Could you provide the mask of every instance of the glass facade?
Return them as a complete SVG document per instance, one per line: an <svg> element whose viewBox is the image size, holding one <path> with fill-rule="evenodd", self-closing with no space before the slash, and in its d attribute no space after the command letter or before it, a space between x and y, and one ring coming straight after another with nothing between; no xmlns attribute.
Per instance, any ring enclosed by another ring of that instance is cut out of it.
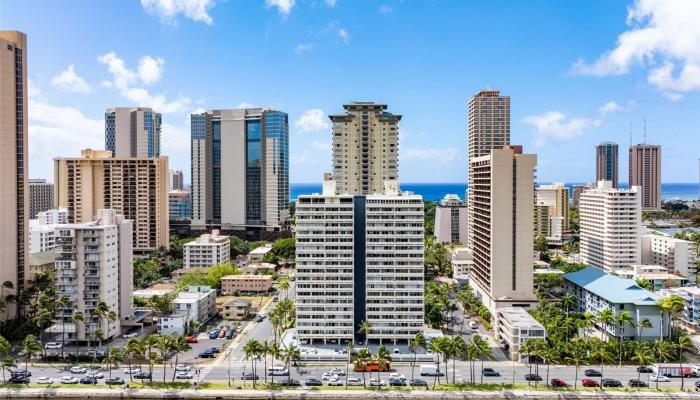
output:
<svg viewBox="0 0 700 400"><path fill-rule="evenodd" d="M280 219L286 218L286 212L289 206L289 182L288 178L289 168L288 117L287 113L276 111L267 111L264 113L265 123L265 132L266 148L272 148L270 157L272 157L272 174L277 177L277 194L278 192L277 204L278 208L277 213Z"/></svg>
<svg viewBox="0 0 700 400"><path fill-rule="evenodd" d="M262 167L261 120L247 120L246 123L246 218L246 224L260 224L262 219Z"/></svg>
<svg viewBox="0 0 700 400"><path fill-rule="evenodd" d="M214 223L219 224L221 223L221 146L221 120L212 121L212 187L213 209L213 217Z"/></svg>
<svg viewBox="0 0 700 400"><path fill-rule="evenodd" d="M115 150L115 114L112 112L106 112L105 115L105 149L111 151L114 156Z"/></svg>

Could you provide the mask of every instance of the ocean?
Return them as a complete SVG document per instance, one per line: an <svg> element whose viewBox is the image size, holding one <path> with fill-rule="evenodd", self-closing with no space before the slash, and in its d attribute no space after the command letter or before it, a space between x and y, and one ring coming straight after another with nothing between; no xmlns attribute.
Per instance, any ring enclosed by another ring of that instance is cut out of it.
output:
<svg viewBox="0 0 700 400"><path fill-rule="evenodd" d="M447 194L455 194L464 199L467 183L405 183L401 185L401 190L413 192L416 194L422 195L425 200L434 201L440 200ZM684 200L694 200L700 198L700 185L696 183L663 183L661 186L663 200L670 200L675 199ZM291 199L296 200L299 195L318 193L322 192L322 185L311 183L290 183L291 195ZM570 183L565 184L570 188L570 194L573 194L572 186L580 183ZM620 187L626 187L627 184L620 183Z"/></svg>

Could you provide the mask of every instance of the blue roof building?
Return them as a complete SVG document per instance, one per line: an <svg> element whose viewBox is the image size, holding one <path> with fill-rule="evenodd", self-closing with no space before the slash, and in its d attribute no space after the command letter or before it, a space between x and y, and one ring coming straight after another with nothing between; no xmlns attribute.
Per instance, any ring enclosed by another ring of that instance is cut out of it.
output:
<svg viewBox="0 0 700 400"><path fill-rule="evenodd" d="M611 309L616 316L625 311L632 315L634 327L627 326L621 328L612 323L607 326L597 323L598 328L606 332L608 336L621 337L625 339L633 339L652 340L660 337L662 318L659 308L655 303L661 298L654 293L640 287L633 280L620 278L595 268L589 267L582 270L564 275L565 280L564 285L565 290L577 297L578 311L583 312L588 311L597 314L605 308ZM639 321L645 318L650 319L653 328L638 329ZM663 330L665 335L667 331L667 320L664 316Z"/></svg>

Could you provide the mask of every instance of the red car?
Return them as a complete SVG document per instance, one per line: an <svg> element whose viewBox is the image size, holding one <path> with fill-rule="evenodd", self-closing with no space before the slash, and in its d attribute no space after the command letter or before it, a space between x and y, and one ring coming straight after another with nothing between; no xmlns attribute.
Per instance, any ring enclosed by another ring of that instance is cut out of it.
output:
<svg viewBox="0 0 700 400"><path fill-rule="evenodd" d="M551 378L551 386L556 388L557 387L566 387L567 385L567 383L566 382L562 380L557 378L553 378L552 380Z"/></svg>
<svg viewBox="0 0 700 400"><path fill-rule="evenodd" d="M198 343L198 339L196 337L192 336L187 336L186 338L186 342L189 343Z"/></svg>
<svg viewBox="0 0 700 400"><path fill-rule="evenodd" d="M582 379L582 381L581 382L584 387L599 387L600 385L598 381L591 379Z"/></svg>

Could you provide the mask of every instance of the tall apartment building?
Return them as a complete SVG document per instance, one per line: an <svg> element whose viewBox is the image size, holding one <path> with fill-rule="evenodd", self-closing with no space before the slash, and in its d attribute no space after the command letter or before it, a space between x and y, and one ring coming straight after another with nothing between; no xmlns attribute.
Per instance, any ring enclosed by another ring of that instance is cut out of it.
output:
<svg viewBox="0 0 700 400"><path fill-rule="evenodd" d="M70 223L80 223L92 221L100 208L110 208L133 221L133 248L135 252L146 253L154 250L160 246L168 247L169 235L168 204L168 157L144 158L112 158L110 151L85 149L81 151L81 157L73 158L55 158L54 168L56 191L56 205L68 208L68 219Z"/></svg>
<svg viewBox="0 0 700 400"><path fill-rule="evenodd" d="M105 113L105 149L111 151L113 157L120 158L136 157L141 158L160 157L161 114L154 112L151 108L137 107L117 107L107 109Z"/></svg>
<svg viewBox="0 0 700 400"><path fill-rule="evenodd" d="M437 242L467 244L467 233L468 211L467 205L456 195L451 194L447 194L436 208L434 229L435 237Z"/></svg>
<svg viewBox="0 0 700 400"><path fill-rule="evenodd" d="M643 210L657 210L661 208L661 146L657 145L643 144L638 144L629 148L629 187L640 186L641 205Z"/></svg>
<svg viewBox="0 0 700 400"><path fill-rule="evenodd" d="M56 296L65 295L69 296L69 304L56 310L56 321L46 332L56 335L66 334L65 340L83 342L89 340L99 327L102 331L106 341L121 334L121 321L132 315L133 309L132 299L133 285L132 221L112 210L99 209L96 214L96 220L91 222L61 225L56 226L57 257L55 262L56 270ZM114 311L118 315L116 321L99 320L93 313L100 301L105 302L110 311ZM75 310L81 311L85 317L85 323L75 324L71 318ZM53 340L62 341L59 335Z"/></svg>
<svg viewBox="0 0 700 400"><path fill-rule="evenodd" d="M569 228L570 214L569 190L564 183L555 183L550 185L541 185L537 187L536 194L536 200L551 207L552 212L550 216L563 218L563 229L568 232Z"/></svg>
<svg viewBox="0 0 700 400"><path fill-rule="evenodd" d="M213 110L191 115L192 209L192 229L199 230L218 228L225 230L243 230L247 228L264 228L268 230L279 230L289 223L289 150L288 117L284 112L258 108Z"/></svg>
<svg viewBox="0 0 700 400"><path fill-rule="evenodd" d="M54 185L48 182L44 179L28 179L29 193L30 214L29 218L33 219L37 218L37 213L49 210L54 208Z"/></svg>
<svg viewBox="0 0 700 400"><path fill-rule="evenodd" d="M693 242L675 238L669 234L658 231L650 231L641 236L641 262L644 264L661 266L665 268L671 273L676 273L685 276L694 283L697 275L698 261L698 256L696 246Z"/></svg>
<svg viewBox="0 0 700 400"><path fill-rule="evenodd" d="M630 189L613 188L611 181L600 181L596 188L587 188L581 195L579 208L580 230L580 253L582 262L610 273L621 268L628 268L632 265L640 264L641 210L639 187L634 186Z"/></svg>
<svg viewBox="0 0 700 400"><path fill-rule="evenodd" d="M218 230L213 230L211 234L204 234L193 241L187 243L183 246L184 254L184 268L205 268L230 262L230 247L229 236L224 235L220 235Z"/></svg>
<svg viewBox="0 0 700 400"><path fill-rule="evenodd" d="M192 197L190 191L169 191L169 219L172 221L187 221L191 219L192 209Z"/></svg>
<svg viewBox="0 0 700 400"><path fill-rule="evenodd" d="M544 236L547 240L549 245L562 245L565 231L564 226L564 218L556 215L554 206L542 200L536 199L534 215L534 224L535 222L534 233L535 237Z"/></svg>
<svg viewBox="0 0 700 400"><path fill-rule="evenodd" d="M336 194L333 185L327 185L323 195L307 195L299 197L296 212L296 272L297 284L296 307L296 327L299 338L313 342L340 343L357 339L392 343L407 342L423 328L424 299L424 285L423 202L421 196L394 193L365 195ZM358 332L358 326L367 320L372 326L366 337Z"/></svg>
<svg viewBox="0 0 700 400"><path fill-rule="evenodd" d="M618 144L613 142L603 142L596 146L596 182L601 181L608 181L612 182L612 187L617 188L619 183L619 169Z"/></svg>
<svg viewBox="0 0 700 400"><path fill-rule="evenodd" d="M535 154L522 154L522 146L505 146L501 149L490 150L490 154L478 157L470 158L470 189L469 212L472 219L469 233L473 262L470 274L470 283L477 294L494 315L496 308L511 306L529 307L535 300L533 289L533 233L535 204L534 177L537 158Z"/></svg>
<svg viewBox="0 0 700 400"><path fill-rule="evenodd" d="M387 112L388 105L371 102L353 102L342 106L347 111L343 114L329 115L330 119L333 123L332 133L333 159L333 173L338 194L368 194L383 193L385 181L398 181L398 126L401 116Z"/></svg>
<svg viewBox="0 0 700 400"><path fill-rule="evenodd" d="M170 189L173 191L184 191L184 176L182 170L169 170L169 177Z"/></svg>
<svg viewBox="0 0 700 400"><path fill-rule="evenodd" d="M468 102L468 147L467 151L468 157L467 161L468 177L467 202L470 202L474 194L472 190L474 183L472 179L472 165L471 160L483 156L489 155L492 149L500 149L510 144L510 96L500 96L500 90L481 90L470 98ZM471 247L471 227L473 223L473 217L468 215L468 246Z"/></svg>
<svg viewBox="0 0 700 400"><path fill-rule="evenodd" d="M28 261L28 223L29 219L28 164L27 53L27 38L24 33L16 31L0 31L0 239L0 253L2 260L0 271L0 282L8 281L13 283L16 290L22 289L25 279L25 271ZM0 317L4 318L5 312Z"/></svg>

